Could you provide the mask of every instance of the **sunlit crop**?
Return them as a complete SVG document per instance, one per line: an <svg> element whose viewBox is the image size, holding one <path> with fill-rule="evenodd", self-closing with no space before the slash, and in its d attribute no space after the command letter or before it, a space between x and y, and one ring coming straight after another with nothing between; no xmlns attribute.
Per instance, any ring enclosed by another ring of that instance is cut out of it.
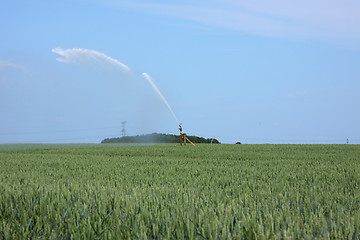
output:
<svg viewBox="0 0 360 240"><path fill-rule="evenodd" d="M102 145L98 147L91 147L14 150L0 151L0 239L70 238L77 239L91 238L120 239L254 239L307 238L360 239L360 147L355 145L203 145L181 147L177 145L141 146Z"/></svg>

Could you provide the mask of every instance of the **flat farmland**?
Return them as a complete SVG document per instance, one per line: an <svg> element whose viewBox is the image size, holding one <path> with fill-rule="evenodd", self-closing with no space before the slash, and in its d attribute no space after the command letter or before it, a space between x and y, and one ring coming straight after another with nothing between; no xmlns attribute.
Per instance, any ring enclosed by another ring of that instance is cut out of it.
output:
<svg viewBox="0 0 360 240"><path fill-rule="evenodd" d="M355 239L360 239L360 145L202 145L181 147L177 145L123 145L105 144L71 145L4 145L0 147L0 239L207 239Z"/></svg>

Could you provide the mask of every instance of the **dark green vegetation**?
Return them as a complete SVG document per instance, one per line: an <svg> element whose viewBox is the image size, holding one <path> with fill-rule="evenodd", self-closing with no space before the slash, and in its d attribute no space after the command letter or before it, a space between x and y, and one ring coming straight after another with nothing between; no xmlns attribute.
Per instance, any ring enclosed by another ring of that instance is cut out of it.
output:
<svg viewBox="0 0 360 240"><path fill-rule="evenodd" d="M180 139L180 135L162 134L157 133L153 133L151 134L142 135L134 136L126 136L118 138L109 138L105 139L100 143L179 143ZM192 136L186 136L194 143L221 143L216 139L212 139L210 138L206 139L202 137Z"/></svg>
<svg viewBox="0 0 360 240"><path fill-rule="evenodd" d="M352 145L204 145L181 147L177 145L140 146L100 145L104 147L59 148L0 151L0 239L38 239L86 238L125 239L165 238L170 239L260 239L303 238L360 239L360 146Z"/></svg>

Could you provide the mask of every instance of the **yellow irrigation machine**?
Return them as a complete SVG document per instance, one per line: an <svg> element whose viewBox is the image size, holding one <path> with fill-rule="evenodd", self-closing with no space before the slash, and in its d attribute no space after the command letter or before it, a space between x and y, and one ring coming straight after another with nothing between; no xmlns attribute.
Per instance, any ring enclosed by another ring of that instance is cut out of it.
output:
<svg viewBox="0 0 360 240"><path fill-rule="evenodd" d="M189 142L194 146L196 145L188 139L185 132L184 134L182 131L182 125L180 122L179 126L180 134L180 146L185 145L186 145L187 140Z"/></svg>

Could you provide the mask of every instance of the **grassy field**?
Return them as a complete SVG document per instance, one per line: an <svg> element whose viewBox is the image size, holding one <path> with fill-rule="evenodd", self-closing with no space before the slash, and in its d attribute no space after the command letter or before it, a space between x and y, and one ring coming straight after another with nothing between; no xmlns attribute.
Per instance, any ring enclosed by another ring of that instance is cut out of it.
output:
<svg viewBox="0 0 360 240"><path fill-rule="evenodd" d="M328 239L360 239L360 146L356 145L202 145L181 147L177 145L141 146L113 145L2 145L0 151L0 239L86 239L256 239L311 238Z"/></svg>

